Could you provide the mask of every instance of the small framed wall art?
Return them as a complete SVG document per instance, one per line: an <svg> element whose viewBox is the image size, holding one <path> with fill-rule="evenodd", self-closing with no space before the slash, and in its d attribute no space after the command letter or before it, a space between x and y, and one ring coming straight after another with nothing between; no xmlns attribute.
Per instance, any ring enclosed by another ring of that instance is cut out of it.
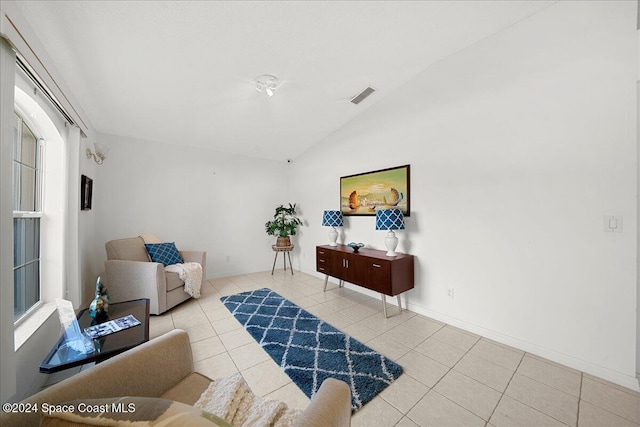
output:
<svg viewBox="0 0 640 427"><path fill-rule="evenodd" d="M85 175L81 175L81 210L91 210L92 204L92 194L93 180Z"/></svg>
<svg viewBox="0 0 640 427"><path fill-rule="evenodd" d="M400 208L405 216L410 216L410 164L396 167L340 177L340 202L341 210L344 216L375 216L377 210L395 207Z"/></svg>

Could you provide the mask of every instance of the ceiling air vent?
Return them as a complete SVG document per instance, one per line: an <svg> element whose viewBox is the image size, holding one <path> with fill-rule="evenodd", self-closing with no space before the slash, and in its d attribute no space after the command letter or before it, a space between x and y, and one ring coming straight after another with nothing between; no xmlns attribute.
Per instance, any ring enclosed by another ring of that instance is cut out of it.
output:
<svg viewBox="0 0 640 427"><path fill-rule="evenodd" d="M375 92L375 89L371 87L368 87L362 91L354 97L349 101L356 105L360 103L374 92Z"/></svg>

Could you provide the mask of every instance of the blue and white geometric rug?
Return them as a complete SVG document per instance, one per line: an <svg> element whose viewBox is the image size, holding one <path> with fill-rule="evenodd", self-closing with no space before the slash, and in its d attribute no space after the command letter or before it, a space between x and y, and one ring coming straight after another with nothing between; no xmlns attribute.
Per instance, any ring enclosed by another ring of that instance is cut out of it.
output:
<svg viewBox="0 0 640 427"><path fill-rule="evenodd" d="M263 288L220 298L224 304L244 327L293 381L309 398L313 397L324 380L330 376L344 381L351 387L352 403L352 411L355 411L371 400L403 373L402 367L379 353L347 335L269 289Z"/></svg>

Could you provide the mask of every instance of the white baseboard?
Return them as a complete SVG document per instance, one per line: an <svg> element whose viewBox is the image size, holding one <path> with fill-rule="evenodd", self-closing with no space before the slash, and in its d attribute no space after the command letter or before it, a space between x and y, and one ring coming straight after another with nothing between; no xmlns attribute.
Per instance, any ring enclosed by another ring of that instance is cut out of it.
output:
<svg viewBox="0 0 640 427"><path fill-rule="evenodd" d="M639 378L616 371L573 356L569 355L489 329L413 304L409 302L407 308L414 312L495 341L535 355L583 372L603 379L635 391L640 391L640 385ZM379 293L345 282L346 288L377 298L381 298ZM395 298L388 297L386 302L397 306Z"/></svg>
<svg viewBox="0 0 640 427"><path fill-rule="evenodd" d="M470 332L495 341L535 355L600 378L630 389L636 391L640 391L640 385L637 377L627 375L619 372L557 351L492 330L436 312L411 304L410 303L408 308L412 311Z"/></svg>

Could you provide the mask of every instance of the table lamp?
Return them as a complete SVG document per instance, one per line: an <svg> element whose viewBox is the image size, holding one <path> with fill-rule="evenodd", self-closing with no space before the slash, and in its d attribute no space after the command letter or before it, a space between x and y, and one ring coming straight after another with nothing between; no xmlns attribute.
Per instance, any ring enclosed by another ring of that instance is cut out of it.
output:
<svg viewBox="0 0 640 427"><path fill-rule="evenodd" d="M397 254L395 250L398 244L398 239L393 230L405 229L404 218L401 208L393 208L389 209L378 210L376 213L376 230L388 230L388 233L385 239L385 244L388 250L386 254L388 256L396 256Z"/></svg>
<svg viewBox="0 0 640 427"><path fill-rule="evenodd" d="M343 217L341 211L333 210L325 210L323 214L322 226L330 226L329 237L330 242L329 246L337 246L336 242L338 235L338 233L335 227L343 227Z"/></svg>

